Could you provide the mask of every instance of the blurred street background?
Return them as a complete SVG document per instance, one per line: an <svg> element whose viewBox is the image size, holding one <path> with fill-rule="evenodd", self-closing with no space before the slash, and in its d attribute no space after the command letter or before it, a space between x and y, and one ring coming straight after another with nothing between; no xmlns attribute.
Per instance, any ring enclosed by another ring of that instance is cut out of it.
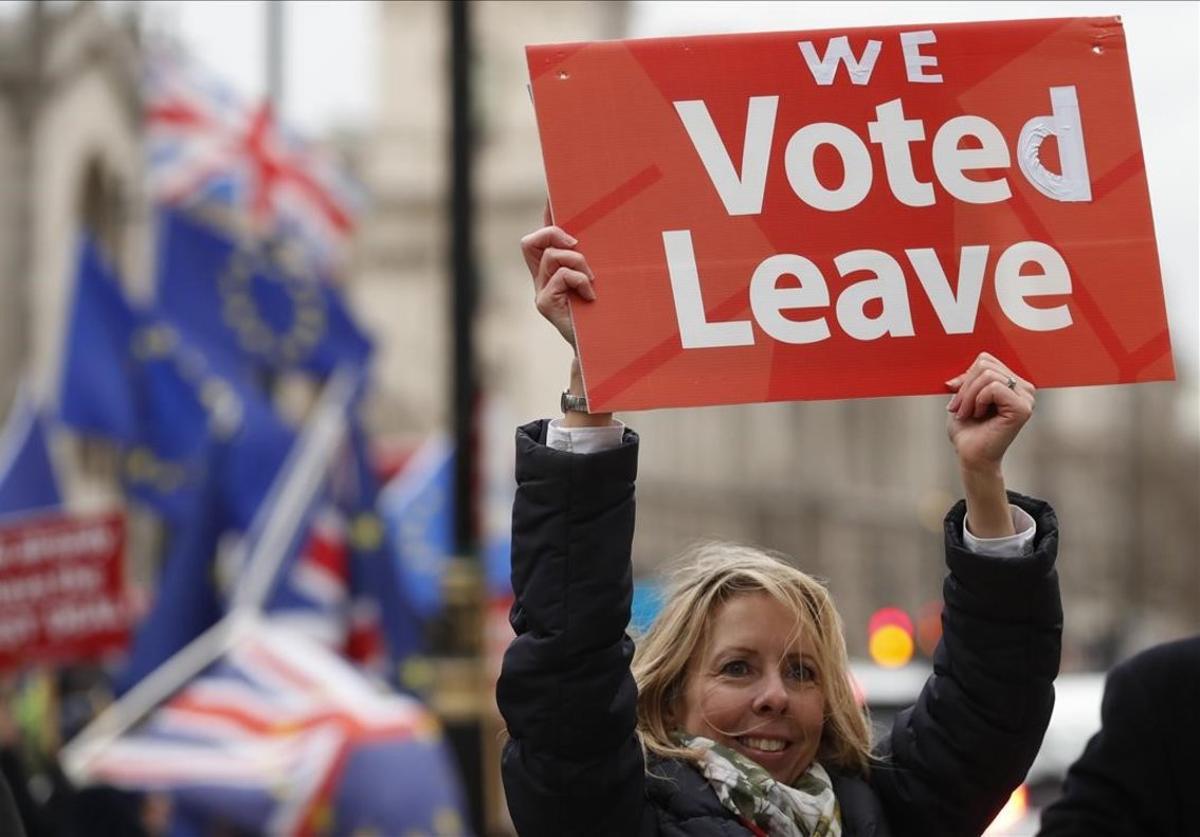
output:
<svg viewBox="0 0 1200 837"><path fill-rule="evenodd" d="M545 186L523 50L524 44L722 32L1121 14L1126 30L1178 378L1173 383L1040 391L1037 414L1008 458L1009 487L1053 502L1065 532L1059 563L1066 621L1060 708L1026 788L990 834L1025 834L1097 724L1102 671L1148 645L1200 631L1200 405L1197 4L1193 3L970 3L378 2L94 2L1 0L0 26L0 761L31 835L511 834L497 774L502 727L492 696L500 656L509 639L508 541L514 426L556 412L570 351L536 313L517 240L541 223ZM777 548L828 581L842 612L860 689L879 720L914 699L939 635L942 515L957 496L957 473L944 431L944 398L910 398L713 408L620 416L641 432L634 629L653 618L661 572L687 544L711 536Z"/></svg>

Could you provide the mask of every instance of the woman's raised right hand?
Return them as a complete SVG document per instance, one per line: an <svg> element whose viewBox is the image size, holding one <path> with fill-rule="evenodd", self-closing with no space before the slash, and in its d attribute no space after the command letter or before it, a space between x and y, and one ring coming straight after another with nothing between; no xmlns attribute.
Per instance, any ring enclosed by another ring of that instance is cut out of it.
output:
<svg viewBox="0 0 1200 837"><path fill-rule="evenodd" d="M533 280L536 308L559 332L571 346L575 348L575 334L568 301L573 297L589 302L595 300L594 276L583 255L574 248L579 242L560 228L551 224L548 206L544 218L545 226L521 238L521 250Z"/></svg>

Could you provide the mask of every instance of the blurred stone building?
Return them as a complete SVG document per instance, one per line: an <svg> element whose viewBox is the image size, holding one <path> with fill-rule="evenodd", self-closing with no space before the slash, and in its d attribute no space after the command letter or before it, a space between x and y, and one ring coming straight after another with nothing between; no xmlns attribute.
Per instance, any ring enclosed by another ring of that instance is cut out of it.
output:
<svg viewBox="0 0 1200 837"><path fill-rule="evenodd" d="M872 611L888 603L913 611L941 595L941 518L958 491L955 463L945 435L943 398L910 398L661 411L625 417L642 433L636 570L650 574L694 539L717 537L749 541L787 551L804 567L828 578L845 615L852 654L866 654L866 624ZM1010 456L1009 487L1051 499L1064 524L1060 569L1066 602L1067 666L1100 665L1147 642L1200 628L1200 492L1200 430L1193 370L1181 368L1181 383L1042 392L1037 415ZM380 120L363 153L363 176L375 196L375 210L360 239L359 274L353 287L360 312L382 338L376 418L379 426L414 434L448 426L449 308L447 173L449 145L445 6L435 2L385 3L380 9ZM556 412L570 352L535 312L517 239L540 223L545 189L523 45L621 37L628 31L630 6L624 3L478 2L472 4L476 90L480 376L493 409L483 438L508 447L514 422Z"/></svg>
<svg viewBox="0 0 1200 837"><path fill-rule="evenodd" d="M434 0L379 5L380 61L378 121L361 154L361 174L372 195L372 210L359 237L359 267L352 291L363 319L384 342L377 367L377 417L383 427L424 431L447 427L451 344L447 328L451 282L446 264L455 233L447 228L450 148L450 112L448 96L447 4ZM545 190L523 48L526 43L614 38L626 31L627 3L522 2L472 2L474 127L478 143L475 176L477 205L476 256L481 287L478 300L482 381L521 413L551 408L558 392L544 387L570 359L566 349L547 340L528 301L531 291L516 242L541 216Z"/></svg>
<svg viewBox="0 0 1200 837"><path fill-rule="evenodd" d="M0 408L5 412L22 377L45 404L53 404L71 295L76 242L83 227L91 228L125 277L134 277L128 290L134 296L148 294L147 214L144 201L139 92L140 53L134 20L110 14L96 3L59 4L31 3L12 9L0 22L0 298ZM57 438L55 452L68 501L76 507L118 499L116 453L110 446Z"/></svg>

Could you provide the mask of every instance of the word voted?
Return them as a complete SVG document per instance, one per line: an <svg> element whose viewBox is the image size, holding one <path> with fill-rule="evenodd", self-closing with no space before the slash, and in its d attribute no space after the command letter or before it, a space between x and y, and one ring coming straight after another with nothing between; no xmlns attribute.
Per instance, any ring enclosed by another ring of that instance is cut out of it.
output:
<svg viewBox="0 0 1200 837"><path fill-rule="evenodd" d="M673 105L728 215L739 216L761 214L776 121L779 95L749 97L739 174L703 100L675 101ZM834 213L851 209L863 201L872 188L874 173L870 152L856 131L834 122L815 122L799 128L785 144L784 165L788 181L797 198L815 209ZM1051 114L1032 116L1021 129L1014 145L1020 173L1043 195L1060 202L1086 202L1092 199L1078 98L1074 85L1049 88ZM1011 158L1007 142L995 124L980 115L962 115L948 119L934 134L930 153L937 180L953 198L973 205L1005 201L1013 195L1006 176L972 179L965 172L1011 167ZM933 183L916 179L911 146L927 137L923 120L907 118L900 98L876 106L876 120L866 124L869 141L880 146L887 182L893 196L903 205L921 207L935 204ZM833 189L818 179L814 162L818 148L827 144L839 155L844 173L842 183ZM1040 160L1041 145L1051 135L1057 139L1061 172L1050 171Z"/></svg>
<svg viewBox="0 0 1200 837"><path fill-rule="evenodd" d="M805 319L792 319L783 313L826 308L831 304L828 284L818 265L801 255L779 253L760 262L750 279L749 298L753 318L767 335L786 344L809 344L829 339L831 331L825 314ZM863 248L838 255L833 261L842 278L864 271L873 275L849 284L836 299L836 320L843 331L855 340L868 341L884 337L912 337L914 333L907 284L902 266L887 252ZM1071 277L1062 256L1052 247L1039 241L1021 241L1008 246L999 256L993 274L995 293L1002 311L1014 324L1031 331L1062 330L1073 322L1067 304L1039 307L1029 304L1030 297L1071 294ZM750 320L707 321L690 230L663 231L662 236L683 349L746 346L756 343ZM937 255L931 248L905 249L907 258L946 334L966 334L974 331L989 252L989 245L962 246L955 292ZM877 299L882 306L876 317L866 314L866 304ZM780 280L787 275L795 278L781 287ZM1024 270L1031 263L1038 271Z"/></svg>

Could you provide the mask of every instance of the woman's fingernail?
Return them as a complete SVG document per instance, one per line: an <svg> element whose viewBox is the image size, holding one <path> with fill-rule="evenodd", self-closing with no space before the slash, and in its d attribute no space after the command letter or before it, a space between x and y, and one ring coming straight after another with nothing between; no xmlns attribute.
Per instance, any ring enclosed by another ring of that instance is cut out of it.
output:
<svg viewBox="0 0 1200 837"><path fill-rule="evenodd" d="M572 236L568 235L566 236L569 246L574 246L578 243L578 239Z"/></svg>

